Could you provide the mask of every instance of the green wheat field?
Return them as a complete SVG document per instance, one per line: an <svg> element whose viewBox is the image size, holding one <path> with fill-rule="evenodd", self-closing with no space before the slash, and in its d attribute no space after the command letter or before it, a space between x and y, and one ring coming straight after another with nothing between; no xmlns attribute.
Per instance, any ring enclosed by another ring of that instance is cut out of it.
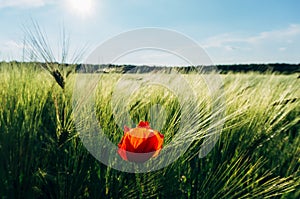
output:
<svg viewBox="0 0 300 199"><path fill-rule="evenodd" d="M224 98L226 102L225 115L223 119L224 125L219 139L212 151L204 158L198 158L198 153L204 136L195 137L188 150L177 160L166 167L156 171L145 173L126 173L108 167L97 160L89 153L80 140L80 130L75 129L72 101L72 96L75 79L79 76L71 65L61 70L62 78L41 68L38 64L6 63L2 62L0 68L0 198L168 198L201 198L205 199L250 198L300 198L300 91L298 74L285 75L270 73L230 73L220 75L224 83ZM166 120L160 131L165 137L165 145L171 142L180 121L180 107L175 96L157 86L138 90L132 97L128 105L128 112L136 124L141 120L152 121L148 112L151 105L160 103L164 108ZM110 140L117 145L123 134L123 129L116 124L111 104L114 87L123 74L102 74L96 93L96 110L99 123ZM183 74L187 80L197 92L196 104L199 111L200 126L193 127L199 130L207 128L205 121L210 115L209 107L210 101L204 82L195 74Z"/></svg>

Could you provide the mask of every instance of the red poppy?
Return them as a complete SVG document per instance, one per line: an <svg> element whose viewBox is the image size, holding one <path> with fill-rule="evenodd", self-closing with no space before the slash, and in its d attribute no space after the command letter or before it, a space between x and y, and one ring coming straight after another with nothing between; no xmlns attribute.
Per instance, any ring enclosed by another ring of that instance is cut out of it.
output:
<svg viewBox="0 0 300 199"><path fill-rule="evenodd" d="M123 159L127 161L136 162L144 162L148 160L153 157L157 156L162 148L164 136L159 132L150 128L148 121L141 121L136 128L131 129L124 125L124 135L118 145L119 149L118 148L118 153L121 157Z"/></svg>

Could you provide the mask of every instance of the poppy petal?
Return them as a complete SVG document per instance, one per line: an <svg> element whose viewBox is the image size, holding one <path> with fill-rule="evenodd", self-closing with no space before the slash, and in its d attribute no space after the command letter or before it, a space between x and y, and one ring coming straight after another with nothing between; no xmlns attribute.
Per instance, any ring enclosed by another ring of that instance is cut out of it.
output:
<svg viewBox="0 0 300 199"><path fill-rule="evenodd" d="M138 153L126 152L127 157L128 161L134 162L141 163L145 162L151 158L155 152L143 153Z"/></svg>
<svg viewBox="0 0 300 199"><path fill-rule="evenodd" d="M126 132L130 131L130 128L125 125L124 128L124 133L128 133Z"/></svg>
<svg viewBox="0 0 300 199"><path fill-rule="evenodd" d="M157 151L157 150L162 148L162 141L160 137L160 136L156 135L159 133L155 132L157 133L150 133L148 137L136 148L136 151L139 153L145 153Z"/></svg>
<svg viewBox="0 0 300 199"><path fill-rule="evenodd" d="M141 121L136 128L131 129L124 125L124 135L118 145L118 153L123 160L134 162L144 162L148 160L153 157L155 157L158 155L162 148L164 137L161 133L150 128L149 122L145 121Z"/></svg>
<svg viewBox="0 0 300 199"><path fill-rule="evenodd" d="M127 161L128 159L126 154L126 150L125 150L121 148L119 148L118 151L118 153L122 159Z"/></svg>
<svg viewBox="0 0 300 199"><path fill-rule="evenodd" d="M140 121L137 127L144 128L150 128L149 123L150 122L144 121Z"/></svg>

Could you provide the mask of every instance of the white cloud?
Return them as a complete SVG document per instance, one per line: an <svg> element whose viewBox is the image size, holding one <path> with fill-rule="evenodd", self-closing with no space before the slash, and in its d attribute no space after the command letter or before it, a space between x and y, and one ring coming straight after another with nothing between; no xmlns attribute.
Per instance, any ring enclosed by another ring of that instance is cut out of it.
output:
<svg viewBox="0 0 300 199"><path fill-rule="evenodd" d="M4 48L9 49L14 49L12 48L16 49L14 48L21 49L23 48L23 45L16 42L17 41L11 40L7 40L9 41L5 41L3 44Z"/></svg>
<svg viewBox="0 0 300 199"><path fill-rule="evenodd" d="M217 48L219 47L224 48L228 50L237 49L244 49L240 46L259 44L259 43L263 43L267 41L283 42L288 43L293 43L295 37L299 37L300 35L300 24L293 24L288 27L289 28L279 30L275 30L262 32L254 36L245 36L237 34L229 33L227 33L207 38L201 45L205 48Z"/></svg>
<svg viewBox="0 0 300 199"><path fill-rule="evenodd" d="M281 51L285 51L286 49L286 47L281 47L277 50Z"/></svg>
<svg viewBox="0 0 300 199"><path fill-rule="evenodd" d="M0 42L0 61L5 60L16 60L22 56L22 53L23 45L13 40L6 40L8 41L4 41Z"/></svg>
<svg viewBox="0 0 300 199"><path fill-rule="evenodd" d="M288 27L289 28L279 30L275 30L271 31L262 32L257 36L246 38L245 39L246 42L253 43L261 42L267 40L277 40L284 41L288 43L291 43L291 38L295 37L300 35L300 24L293 24Z"/></svg>
<svg viewBox="0 0 300 199"><path fill-rule="evenodd" d="M201 43L203 48L208 52L212 59L216 63L242 63L265 62L283 62L300 63L299 51L300 53L300 24L292 24L285 28L257 33L256 35L249 35L249 33L228 33L214 36L206 39Z"/></svg>
<svg viewBox="0 0 300 199"><path fill-rule="evenodd" d="M207 38L202 45L202 47L207 48L224 47L226 46L226 44L234 42L239 42L237 41L241 40L231 34L227 33L226 33L224 34L223 34Z"/></svg>
<svg viewBox="0 0 300 199"><path fill-rule="evenodd" d="M44 6L48 4L52 4L58 1L59 0L0 0L0 8L11 7L23 8L40 7Z"/></svg>

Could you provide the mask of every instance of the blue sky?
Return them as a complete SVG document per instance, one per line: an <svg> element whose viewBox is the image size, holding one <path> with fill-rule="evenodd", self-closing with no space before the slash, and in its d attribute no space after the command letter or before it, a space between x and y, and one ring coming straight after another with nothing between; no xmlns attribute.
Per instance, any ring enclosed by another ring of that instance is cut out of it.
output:
<svg viewBox="0 0 300 199"><path fill-rule="evenodd" d="M22 60L23 39L25 35L23 27L30 27L31 19L37 21L46 33L53 49L57 51L60 32L64 26L70 38L72 51L87 45L86 55L101 43L114 36L123 32L138 28L149 27L165 28L177 31L193 39L204 49L215 64L260 63L280 62L293 63L300 63L300 1L296 0L191 0L184 1L160 0L118 0L0 0L0 22L1 26L0 37L0 60ZM176 58L168 56L157 56L160 52L144 51L118 61L126 63L144 64L182 64Z"/></svg>

